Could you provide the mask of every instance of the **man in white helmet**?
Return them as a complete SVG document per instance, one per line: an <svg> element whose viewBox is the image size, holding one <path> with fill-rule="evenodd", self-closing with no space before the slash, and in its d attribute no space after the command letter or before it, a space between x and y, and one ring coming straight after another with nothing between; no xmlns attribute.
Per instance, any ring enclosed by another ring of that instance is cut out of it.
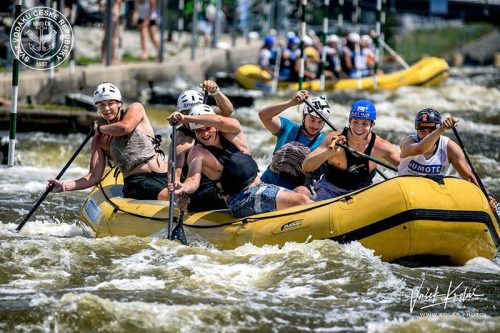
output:
<svg viewBox="0 0 500 333"><path fill-rule="evenodd" d="M178 182L169 185L169 189L179 196L196 192L199 187L203 173L210 179L218 183L221 190L220 194L224 199L231 214L237 217L242 217L270 211L282 209L312 202L306 195L290 191L274 185L262 183L258 176L258 167L251 155L248 141L242 130L238 120L213 114L212 108L207 105L200 105L193 108L189 117L177 112L172 114L168 120L172 123L189 123L195 134L199 143L195 145L188 155L189 172L184 182Z"/></svg>
<svg viewBox="0 0 500 333"><path fill-rule="evenodd" d="M176 134L176 180L181 181L186 177L188 168L187 163L187 158L189 151L195 146L195 135L188 125L183 124L177 128ZM188 207L188 211L204 211L210 209L226 208L225 202L214 194L217 190L215 184L204 177L198 192L190 196L190 203ZM200 85L203 91L207 91L214 98L217 105L214 110L215 113L228 118L233 113L233 105L229 99L221 92L216 82L211 80L205 80ZM183 114L188 115L192 108L197 105L203 104L204 97L201 92L194 90L186 90L179 95L177 103L177 110Z"/></svg>
<svg viewBox="0 0 500 333"><path fill-rule="evenodd" d="M49 186L53 184L53 192L61 192L85 189L94 186L99 183L102 178L108 157L122 172L124 179L123 193L125 197L147 200L169 200L167 169L163 154L159 148L160 140L156 139L153 129L142 104L137 102L132 103L125 109L120 109L123 104L121 94L116 85L105 82L97 86L94 95L94 101L103 120L92 123L95 133L92 141L89 173L85 176L76 180L62 181L54 179L49 180Z"/></svg>
<svg viewBox="0 0 500 333"><path fill-rule="evenodd" d="M304 105L301 125L279 115L287 109L302 104L309 96L308 91L303 90L296 93L294 97L284 102L264 107L259 113L259 117L264 125L277 139L276 145L273 153L275 156L272 163L266 170L260 179L264 182L299 191L305 194L309 194L309 190L305 187L307 178L305 173L300 174L301 166L304 157L303 152L306 155L317 148L326 136L321 132L324 127L325 123L317 114L311 111L307 105ZM318 97L308 99L327 120L329 118L331 111L329 104L325 99ZM283 164L281 161L285 159L278 157L282 155L286 157L287 153L291 158L286 158L289 162L283 167L278 167L282 170L277 170L275 163Z"/></svg>

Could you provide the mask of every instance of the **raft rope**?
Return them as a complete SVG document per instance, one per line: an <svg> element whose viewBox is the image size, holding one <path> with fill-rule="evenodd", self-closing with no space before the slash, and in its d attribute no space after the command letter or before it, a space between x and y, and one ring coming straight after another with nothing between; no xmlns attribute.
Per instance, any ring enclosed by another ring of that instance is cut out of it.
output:
<svg viewBox="0 0 500 333"><path fill-rule="evenodd" d="M167 219L163 218L147 216L128 211L122 208L114 202L111 199L106 193L102 185L102 180L98 185L100 190L104 197L106 202L108 202L113 208L113 214L119 211L125 214L144 219L146 219L165 222ZM230 225L240 223L244 224L257 222L263 219L267 219L270 217L260 217L250 218L246 217L220 224L207 226L189 225L183 224L187 227L191 228L204 229L224 227ZM352 197L348 196L343 197L332 200L319 205L314 205L313 207L309 207L302 210L300 212L306 212L315 208L324 206L339 200L344 200L348 201ZM103 177L104 180L114 169L115 173L114 177L115 179L115 184L118 185L116 180L120 172L119 170L113 168L108 171ZM285 213L273 216L275 218L287 216L295 214L299 212L289 212L291 213Z"/></svg>
<svg viewBox="0 0 500 333"><path fill-rule="evenodd" d="M269 219L269 216L265 216L261 217L246 217L220 224L210 225L194 225L184 224L186 227L196 229L208 229L224 227L239 223L243 224L254 223L264 219ZM327 200L320 204L315 204L301 210L300 211L284 213L272 216L272 218L278 218L308 212L320 207L326 206L338 201L348 201L352 200L352 195L347 193L347 195ZM104 190L100 182L98 186L106 201L114 208L113 213L120 212L139 218L165 222L166 218L160 218L147 216L127 211L121 208L111 200ZM104 175L103 179L106 178L109 173L115 170L115 183L117 186L116 180L120 172L118 169L111 169ZM372 187L379 184L372 184L372 185L361 190L351 194L356 194L363 192ZM443 182L443 179L428 177L437 182ZM496 246L500 248L500 241L496 241ZM177 216L173 219L177 222ZM408 178L413 176L404 176ZM491 232L489 233L496 234Z"/></svg>
<svg viewBox="0 0 500 333"><path fill-rule="evenodd" d="M128 211L125 210L121 208L115 203L111 200L104 190L102 186L102 180L98 185L100 190L104 197L107 203L108 202L113 208L113 214L114 214L119 211L128 215L144 219L149 219L149 220L166 222L166 219L164 218L148 216L143 215ZM118 176L120 172L118 169L110 169L104 176L103 179L104 179L114 170L115 170L114 179L115 177L115 184L118 185L116 181Z"/></svg>

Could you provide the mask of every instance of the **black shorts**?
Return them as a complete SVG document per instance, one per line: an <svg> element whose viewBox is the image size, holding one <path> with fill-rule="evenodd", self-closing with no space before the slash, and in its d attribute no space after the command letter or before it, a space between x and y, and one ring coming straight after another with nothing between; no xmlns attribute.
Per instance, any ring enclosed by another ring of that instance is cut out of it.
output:
<svg viewBox="0 0 500 333"><path fill-rule="evenodd" d="M188 206L188 211L194 212L198 212L211 210L222 209L227 209L227 206L224 200L219 196L220 190L213 181L207 181L201 183L199 189L194 193L190 195L190 202Z"/></svg>
<svg viewBox="0 0 500 333"><path fill-rule="evenodd" d="M163 189L167 188L168 184L168 177L167 173L160 173L152 172L150 173L143 173L135 174L128 176L124 178L124 183L123 192L124 196L128 198L132 198L142 200L158 200L158 195Z"/></svg>
<svg viewBox="0 0 500 333"><path fill-rule="evenodd" d="M149 22L149 26L155 26L156 24L156 20L150 20ZM144 21L144 19L138 19L138 25L141 25Z"/></svg>

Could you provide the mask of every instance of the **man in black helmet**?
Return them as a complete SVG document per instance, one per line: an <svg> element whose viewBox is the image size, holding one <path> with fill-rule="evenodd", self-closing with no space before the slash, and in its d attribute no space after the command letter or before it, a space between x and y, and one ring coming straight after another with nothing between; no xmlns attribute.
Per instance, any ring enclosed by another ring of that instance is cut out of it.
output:
<svg viewBox="0 0 500 333"><path fill-rule="evenodd" d="M434 109L427 108L418 112L415 119L415 127L417 133L408 136L401 140L400 144L401 152L398 170L399 175L415 175L424 176L428 175L439 176L448 176L450 163L459 174L460 177L473 183L479 187L479 184L475 177L466 160L463 152L457 143L442 135L445 131L457 127L458 121L455 117L448 117L441 122L441 117L438 111ZM489 203L493 211L496 211L497 201L490 194L489 199Z"/></svg>

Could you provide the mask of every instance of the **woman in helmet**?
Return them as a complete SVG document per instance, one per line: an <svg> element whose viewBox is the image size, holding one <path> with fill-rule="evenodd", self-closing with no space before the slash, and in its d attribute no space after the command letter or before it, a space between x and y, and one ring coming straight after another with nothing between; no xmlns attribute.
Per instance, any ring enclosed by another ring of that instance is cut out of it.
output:
<svg viewBox="0 0 500 333"><path fill-rule="evenodd" d="M264 44L259 51L258 58L258 65L262 68L266 70L272 75L274 70L274 66L276 61L276 52L275 47L276 41L275 37L271 35L267 35L264 40Z"/></svg>
<svg viewBox="0 0 500 333"><path fill-rule="evenodd" d="M172 123L189 123L194 130L198 143L190 152L188 156L189 174L183 183L177 182L168 186L171 190L175 190L176 196L194 193L199 187L202 173L220 185L221 195L226 202L229 210L234 216L241 217L294 206L312 202L306 195L294 192L272 185L262 183L259 178L257 165L251 156L248 141L241 128L239 121L233 118L223 117L214 114L209 105L198 105L192 109L189 117L177 112L172 114L168 120Z"/></svg>
<svg viewBox="0 0 500 333"><path fill-rule="evenodd" d="M279 116L282 112L291 107L302 104L309 96L308 91L304 90L298 92L294 97L287 101L265 107L259 112L259 116L266 129L278 138L273 153L274 155L285 145L293 142L297 142L307 147L311 151L317 148L326 136L320 131L324 128L325 122L305 105L303 109L302 123L300 124L293 122L286 118ZM297 187L305 185L305 179L294 179L284 174L281 175L277 172L272 171L271 164L261 177L262 181L284 187L290 189L296 189L301 191L301 193L309 193L306 187L297 189ZM327 120L332 112L328 103L324 98L314 97L309 100ZM299 170L302 160L298 161L289 160L293 163L298 163ZM296 148L289 147L294 151Z"/></svg>
<svg viewBox="0 0 500 333"><path fill-rule="evenodd" d="M106 82L97 86L94 95L94 101L98 109L98 113L102 116L102 121L94 122L93 126L95 133L92 141L89 173L81 178L69 181L49 180L49 185L54 184L53 192L59 192L79 190L91 187L99 183L103 175L108 158L113 161L123 174L124 178L123 193L125 197L147 200L168 200L169 195L167 188L168 183L167 166L154 134L153 129L142 104L135 102L129 105L125 110L121 109L123 103L121 93L115 85Z"/></svg>
<svg viewBox="0 0 500 333"><path fill-rule="evenodd" d="M401 162L398 168L399 175L438 176L448 176L450 163L452 164L455 170L459 173L460 177L473 183L479 187L479 184L471 170L459 145L447 137L441 136L444 132L457 126L458 120L453 117L448 117L442 121L439 112L431 108L427 108L419 111L415 118L415 124L416 134L410 135L402 139L400 143L401 153ZM491 196L489 196L489 202L493 211L496 211L497 201Z"/></svg>
<svg viewBox="0 0 500 333"><path fill-rule="evenodd" d="M217 190L215 184L203 175L200 187L197 192L190 195L188 210L194 212L226 208L225 202L216 195ZM195 146L195 135L192 129L187 124L183 124L177 128L176 135L176 180L183 181L188 172L187 157L190 151ZM201 89L211 94L215 99L217 106L214 110L214 113L228 118L233 113L233 106L231 102L220 90L216 82L211 80L206 80L200 84ZM192 108L203 103L204 98L201 92L194 90L186 90L179 95L177 102L177 108L179 112L188 116Z"/></svg>
<svg viewBox="0 0 500 333"><path fill-rule="evenodd" d="M349 126L341 131L336 131L328 134L319 147L306 157L302 165L305 172L311 172L319 168L326 162L326 170L322 178L316 184L317 201L336 197L370 185L374 176L377 164L354 154L335 145L338 141L356 150L379 159L384 159L397 167L399 163L399 154L389 142L376 135L372 130L375 125L376 109L372 102L365 100L358 100L351 107L349 118Z"/></svg>

